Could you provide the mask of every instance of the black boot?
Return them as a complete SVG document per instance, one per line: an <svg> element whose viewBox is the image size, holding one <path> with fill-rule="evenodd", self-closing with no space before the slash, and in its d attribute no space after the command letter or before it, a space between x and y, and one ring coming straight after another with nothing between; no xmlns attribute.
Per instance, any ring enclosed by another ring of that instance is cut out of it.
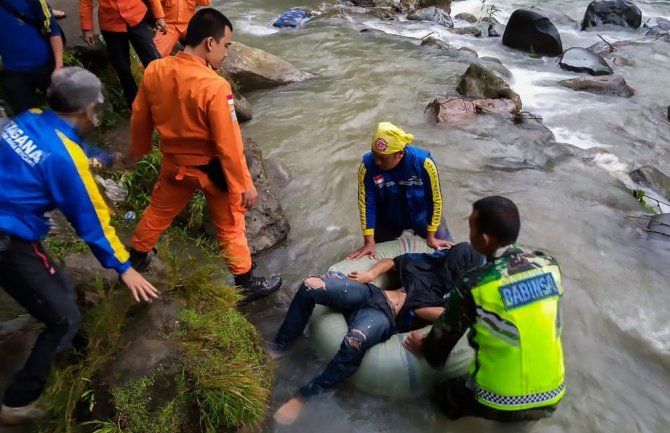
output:
<svg viewBox="0 0 670 433"><path fill-rule="evenodd" d="M240 303L245 304L251 302L268 295L274 292L280 288L282 284L282 278L278 275L273 275L269 277L256 277L252 275L253 271L253 266L252 269L245 274L234 276L235 284L238 287L242 289L242 293L244 297Z"/></svg>
<svg viewBox="0 0 670 433"><path fill-rule="evenodd" d="M154 256L156 256L158 252L155 248L148 252L140 252L132 248L130 250L130 255L129 259L133 268L138 272L142 272L146 270L151 262Z"/></svg>

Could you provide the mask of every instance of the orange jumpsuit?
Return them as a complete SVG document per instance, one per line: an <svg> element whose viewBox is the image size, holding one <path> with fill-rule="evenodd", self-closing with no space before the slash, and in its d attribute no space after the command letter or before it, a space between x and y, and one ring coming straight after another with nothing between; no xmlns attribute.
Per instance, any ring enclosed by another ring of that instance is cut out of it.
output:
<svg viewBox="0 0 670 433"><path fill-rule="evenodd" d="M142 0L98 0L98 18L100 29L112 32L126 32L128 27L135 27L143 20L147 12L147 8ZM81 29L85 31L94 29L93 16L93 12L94 0L79 0L80 23ZM160 0L149 0L154 18L164 18L164 13L161 5Z"/></svg>
<svg viewBox="0 0 670 433"><path fill-rule="evenodd" d="M154 42L161 57L169 56L177 41L185 38L188 22L194 14L197 6L209 6L212 0L161 0L167 26L167 34L157 31L154 38Z"/></svg>
<svg viewBox="0 0 670 433"><path fill-rule="evenodd" d="M163 154L161 173L152 193L150 202L132 236L131 247L140 252L149 252L162 234L190 200L196 190L204 191L217 233L218 240L232 275L241 275L251 270L251 257L245 233L244 209L241 194L253 186L243 151L243 142L235 114L231 86L199 57L181 52L176 55L153 61L147 68L133 106L131 125L130 155L137 157L151 152L153 129L157 130L160 136L160 149ZM212 183L206 174L196 167L206 165L216 156L220 160L229 190L224 192Z"/></svg>

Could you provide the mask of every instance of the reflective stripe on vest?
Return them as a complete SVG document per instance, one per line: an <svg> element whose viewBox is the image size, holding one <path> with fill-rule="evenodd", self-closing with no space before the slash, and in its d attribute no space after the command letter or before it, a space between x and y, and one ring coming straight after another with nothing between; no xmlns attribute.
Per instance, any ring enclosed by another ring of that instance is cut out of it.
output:
<svg viewBox="0 0 670 433"><path fill-rule="evenodd" d="M470 335L471 344L476 350L476 356L469 368L471 379L470 387L481 404L501 410L519 410L551 405L559 402L565 392L563 356L560 335L559 299L563 292L559 267L552 264L544 257L529 255L528 259L537 267L510 275L490 279L471 290L476 306L476 320Z"/></svg>

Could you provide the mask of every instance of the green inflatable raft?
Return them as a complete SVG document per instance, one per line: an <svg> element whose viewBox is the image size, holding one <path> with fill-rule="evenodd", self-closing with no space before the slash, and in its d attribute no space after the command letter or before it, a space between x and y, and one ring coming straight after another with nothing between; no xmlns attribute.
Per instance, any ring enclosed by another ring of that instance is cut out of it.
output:
<svg viewBox="0 0 670 433"><path fill-rule="evenodd" d="M436 371L424 360L416 357L403 347L402 343L408 334L403 333L394 335L390 339L371 348L366 354L360 367L351 380L357 388L373 394L396 397L415 397L427 393L436 381L465 374L473 355L465 336L458 342L442 369ZM337 352L348 329L347 323L342 315L326 307L317 305L311 317L309 328L309 339L319 356L325 359L331 359ZM329 270L341 272L345 274L355 270L368 270L381 259L394 257L405 253L416 252L433 252L420 237L403 235L399 240L377 244L374 260L367 256L355 261L344 260L332 266ZM383 276L378 280L372 282L382 287L389 287L392 283L387 276ZM420 330L425 333L429 332L430 325Z"/></svg>

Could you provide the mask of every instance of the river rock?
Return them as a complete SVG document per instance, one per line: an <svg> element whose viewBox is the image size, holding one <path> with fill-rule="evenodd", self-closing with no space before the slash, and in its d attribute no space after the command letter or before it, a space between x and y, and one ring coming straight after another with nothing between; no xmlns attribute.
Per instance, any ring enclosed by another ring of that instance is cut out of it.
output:
<svg viewBox="0 0 670 433"><path fill-rule="evenodd" d="M426 21L431 21L448 28L453 28L454 24L448 12L445 11L434 6L429 7L425 8L414 11L408 14L407 17L409 20Z"/></svg>
<svg viewBox="0 0 670 433"><path fill-rule="evenodd" d="M466 47L460 47L462 48L458 48L457 51L458 52L463 55L471 57L478 58L479 57L477 52L473 49Z"/></svg>
<svg viewBox="0 0 670 433"><path fill-rule="evenodd" d="M563 51L561 38L559 33L554 24L545 16L535 11L528 9L518 9L513 12L506 26L502 41L505 46L537 54L551 56L556 56L561 55Z"/></svg>
<svg viewBox="0 0 670 433"><path fill-rule="evenodd" d="M367 7L372 7L376 5L376 4L375 0L350 0L352 4L356 6Z"/></svg>
<svg viewBox="0 0 670 433"><path fill-rule="evenodd" d="M420 0L420 5L422 8L435 7L439 8L449 13L451 12L451 6L452 0Z"/></svg>
<svg viewBox="0 0 670 433"><path fill-rule="evenodd" d="M495 114L501 114L506 115L518 113L514 101L507 99L483 99L469 100L457 97L441 97L434 100L426 107L426 111L430 112L437 123L444 123L457 124L475 118L478 113Z"/></svg>
<svg viewBox="0 0 670 433"><path fill-rule="evenodd" d="M486 68L494 72L498 75L504 79L512 79L512 73L505 67L500 59L492 57L485 56L480 58Z"/></svg>
<svg viewBox="0 0 670 433"><path fill-rule="evenodd" d="M630 97L635 94L634 89L628 85L623 77L619 75L607 75L609 76L587 77L580 77L569 80L560 81L559 84L577 91L584 91L597 94L617 96Z"/></svg>
<svg viewBox="0 0 670 433"><path fill-rule="evenodd" d="M253 117L253 112L252 107L248 100L239 93L235 95L234 106L237 118L239 123L244 123L250 121Z"/></svg>
<svg viewBox="0 0 670 433"><path fill-rule="evenodd" d="M381 20L386 21L392 21L396 19L396 15L395 8L385 7L372 7L367 9L368 14L376 17Z"/></svg>
<svg viewBox="0 0 670 433"><path fill-rule="evenodd" d="M536 5L532 5L529 9L530 9L550 19L550 21L556 25L560 25L570 27L578 27L579 23L578 22L562 12L543 6Z"/></svg>
<svg viewBox="0 0 670 433"><path fill-rule="evenodd" d="M562 69L577 72L585 72L591 75L597 76L600 75L609 75L613 74L613 70L601 56L595 54L584 48L577 47L573 47L564 52L559 61L559 65Z"/></svg>
<svg viewBox="0 0 670 433"><path fill-rule="evenodd" d="M477 17L469 13L460 13L456 15L455 14L454 18L460 20L466 21L473 24L477 22L478 21Z"/></svg>
<svg viewBox="0 0 670 433"><path fill-rule="evenodd" d="M649 218L649 222L647 226L647 230L654 234L662 235L670 237L670 213L661 213L663 214L654 215Z"/></svg>
<svg viewBox="0 0 670 433"><path fill-rule="evenodd" d="M665 174L657 168L653 166L643 166L630 172L629 174L632 180L643 186L647 187L658 193L667 199L670 199L670 177Z"/></svg>
<svg viewBox="0 0 670 433"><path fill-rule="evenodd" d="M395 8L396 4L397 3L393 0L374 0L374 6L377 7L384 7Z"/></svg>
<svg viewBox="0 0 670 433"><path fill-rule="evenodd" d="M413 12L422 8L420 0L400 0L398 7L400 11L406 14Z"/></svg>
<svg viewBox="0 0 670 433"><path fill-rule="evenodd" d="M481 37L483 33L481 28L477 26L471 26L467 27L456 27L451 29L452 32L457 34L464 35L471 35L477 37Z"/></svg>
<svg viewBox="0 0 670 433"><path fill-rule="evenodd" d="M269 158L265 160L265 167L267 172L267 176L270 182L278 188L282 188L289 184L292 179L292 177L288 169L284 165L280 159L274 158Z"/></svg>
<svg viewBox="0 0 670 433"><path fill-rule="evenodd" d="M258 254L274 247L286 241L290 230L290 226L279 202L277 187L271 180L265 168L260 147L250 138L245 138L245 155L251 176L259 195L255 206L246 212L245 216L246 230L246 235L249 245L252 254ZM203 230L214 237L217 231L207 215L203 220Z"/></svg>
<svg viewBox="0 0 670 433"><path fill-rule="evenodd" d="M645 36L657 36L666 34L670 34L670 20L660 17L655 17L649 19L643 26L650 29Z"/></svg>
<svg viewBox="0 0 670 433"><path fill-rule="evenodd" d="M509 84L499 77L493 72L478 64L472 63L460 78L456 89L458 93L469 98L480 99L488 99L505 98L514 101L517 111L522 109L522 102L519 95L510 88Z"/></svg>
<svg viewBox="0 0 670 433"><path fill-rule="evenodd" d="M420 45L421 47L435 49L443 50L451 48L450 44L446 41L436 38L432 36L428 36L423 39Z"/></svg>
<svg viewBox="0 0 670 433"><path fill-rule="evenodd" d="M238 42L233 42L229 49L229 54L223 63L223 72L233 80L239 87L240 92L244 92L261 89L271 88L292 83L300 82L312 77L312 75L297 68L291 64L265 51L247 46Z"/></svg>
<svg viewBox="0 0 670 433"><path fill-rule="evenodd" d="M581 30L586 30L591 28L609 24L611 25L635 28L639 28L642 20L642 13L632 0L593 0L587 7L585 14L581 23Z"/></svg>

